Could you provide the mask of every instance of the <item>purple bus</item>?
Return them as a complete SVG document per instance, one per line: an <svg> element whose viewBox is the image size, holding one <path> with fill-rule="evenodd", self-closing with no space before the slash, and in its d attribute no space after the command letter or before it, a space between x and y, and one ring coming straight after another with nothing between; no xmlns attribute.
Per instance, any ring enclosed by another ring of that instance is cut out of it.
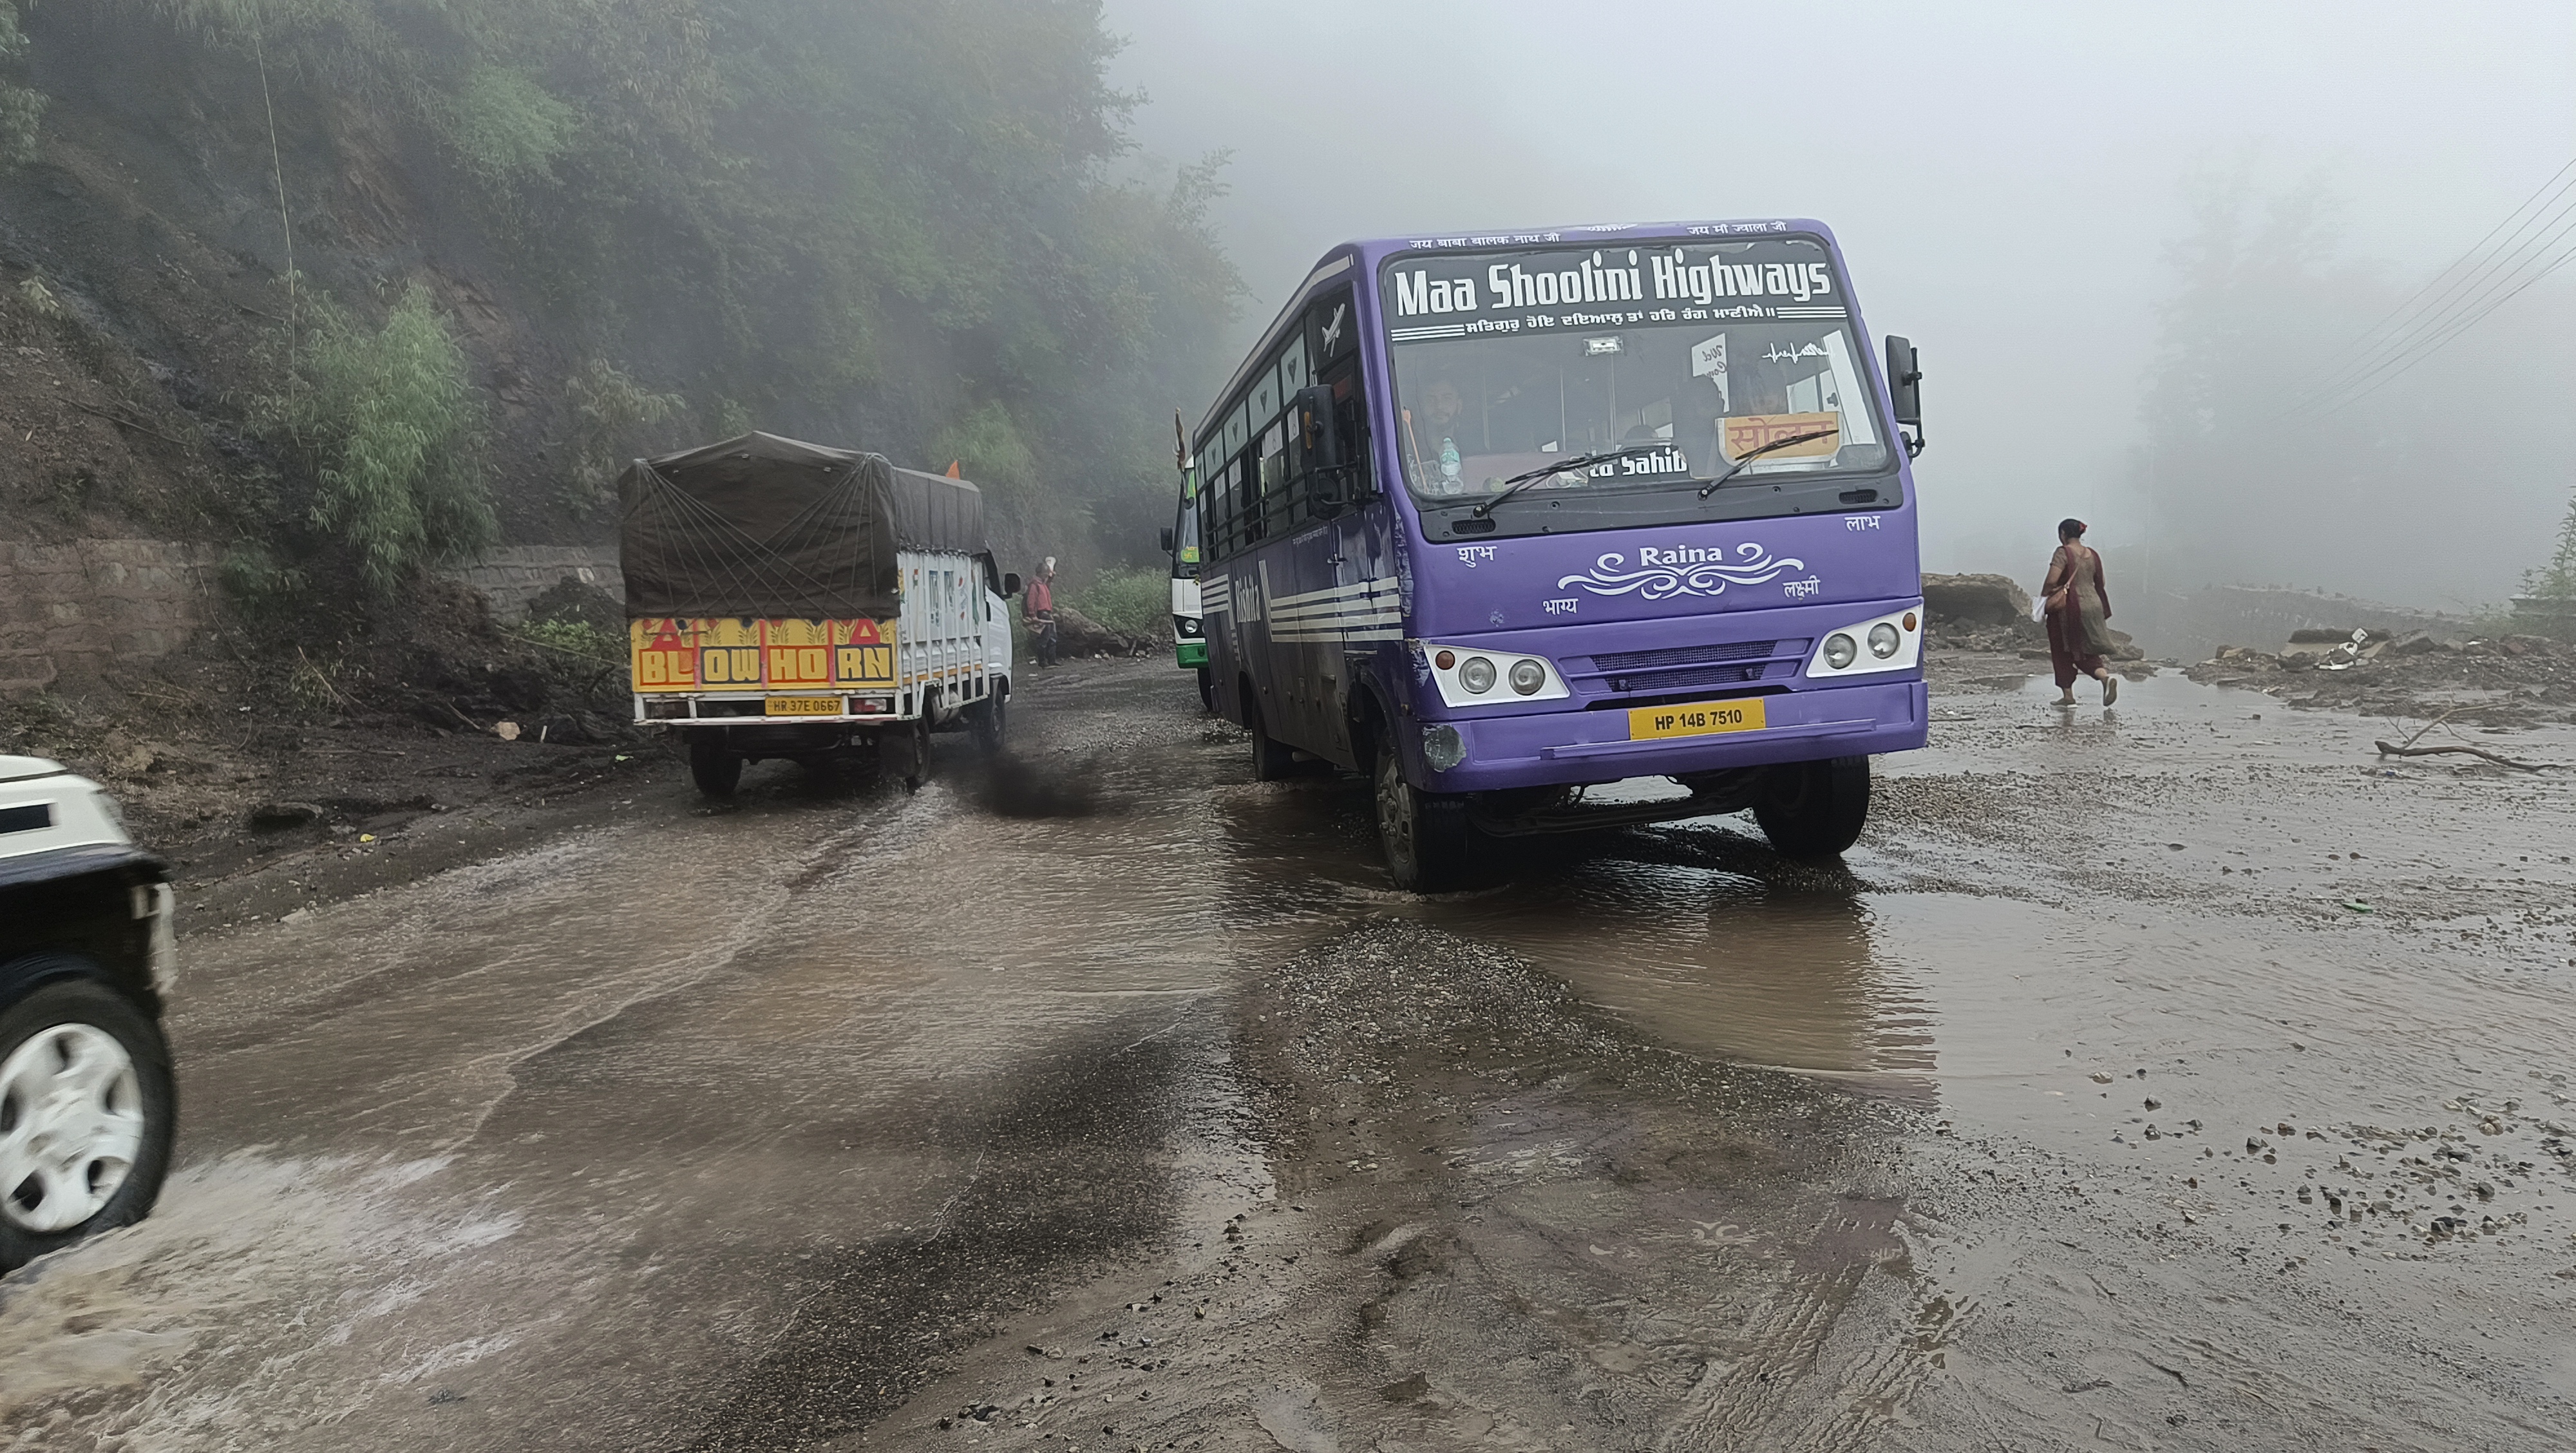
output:
<svg viewBox="0 0 2576 1453"><path fill-rule="evenodd" d="M1914 348L1890 336L1880 375L1835 240L1822 224L1804 220L1622 226L1349 243L1324 256L1229 381L1192 439L1205 626L1216 709L1250 732L1253 776L1271 781L1319 761L1371 777L1384 856L1399 887L1429 891L1460 882L1479 841L1750 810L1773 845L1796 857L1834 856L1855 841L1868 808L1871 755L1925 744L1920 569L1909 459L1922 445ZM1659 776L1682 786L1653 800L1585 801L1586 787Z"/></svg>

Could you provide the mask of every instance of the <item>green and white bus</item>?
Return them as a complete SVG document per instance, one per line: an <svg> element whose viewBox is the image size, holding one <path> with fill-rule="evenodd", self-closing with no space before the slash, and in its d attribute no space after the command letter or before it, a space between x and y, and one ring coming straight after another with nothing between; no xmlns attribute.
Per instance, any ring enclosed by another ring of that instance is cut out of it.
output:
<svg viewBox="0 0 2576 1453"><path fill-rule="evenodd" d="M1181 460L1181 490L1174 524L1162 530L1161 545L1170 562L1171 603L1177 667L1195 671L1203 705L1212 700L1213 688L1209 668L1208 646L1203 630L1201 588L1199 578L1202 556L1195 498L1196 473L1193 460L1185 456Z"/></svg>

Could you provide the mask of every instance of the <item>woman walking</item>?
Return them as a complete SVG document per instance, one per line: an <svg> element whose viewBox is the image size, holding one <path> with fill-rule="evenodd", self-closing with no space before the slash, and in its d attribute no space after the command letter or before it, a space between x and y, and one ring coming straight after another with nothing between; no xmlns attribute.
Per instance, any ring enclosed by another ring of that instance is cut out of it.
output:
<svg viewBox="0 0 2576 1453"><path fill-rule="evenodd" d="M2088 527L2082 520L2067 518L2058 527L2059 544L2051 560L2042 592L2055 681L2062 693L2057 705L2075 705L2073 686L2079 673L2102 682L2104 706L2115 703L2119 679L2108 669L2108 658L2114 647L2107 623L2110 611L2099 553L2080 543Z"/></svg>

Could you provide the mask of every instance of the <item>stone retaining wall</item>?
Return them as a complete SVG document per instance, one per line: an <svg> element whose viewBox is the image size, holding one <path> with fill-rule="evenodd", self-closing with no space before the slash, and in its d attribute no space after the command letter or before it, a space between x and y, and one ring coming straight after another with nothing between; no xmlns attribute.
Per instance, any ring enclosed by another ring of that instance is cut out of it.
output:
<svg viewBox="0 0 2576 1453"><path fill-rule="evenodd" d="M451 568L447 573L482 591L490 601L495 619L512 623L524 617L533 599L568 579L600 589L622 603L623 585L618 552L614 546L580 547L523 546L498 548L468 565Z"/></svg>
<svg viewBox="0 0 2576 1453"><path fill-rule="evenodd" d="M217 550L208 546L144 539L93 539L53 545L0 541L0 692L35 690L61 681L77 685L110 660L150 660L180 649L206 622L218 605ZM521 620L533 599L568 579L595 586L622 601L623 585L615 547L527 547L505 547L449 573L486 593L497 619Z"/></svg>
<svg viewBox="0 0 2576 1453"><path fill-rule="evenodd" d="M50 545L0 541L0 691L36 689L66 678L79 681L109 659L151 659L183 646L214 608L216 551L206 546L141 539L100 539Z"/></svg>

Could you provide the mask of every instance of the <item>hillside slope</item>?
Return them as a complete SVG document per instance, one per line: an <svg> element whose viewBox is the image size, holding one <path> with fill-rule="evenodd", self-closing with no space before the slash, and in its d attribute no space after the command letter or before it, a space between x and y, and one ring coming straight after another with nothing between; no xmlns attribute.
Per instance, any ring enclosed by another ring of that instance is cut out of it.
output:
<svg viewBox="0 0 2576 1453"><path fill-rule="evenodd" d="M502 539L555 544L606 538L602 488L621 454L751 426L881 449L910 464L961 460L993 489L1020 547L1089 561L1103 527L1123 546L1162 510L1169 468L1156 420L1195 395L1238 285L1201 223L1207 172L1144 184L1124 158L1127 99L1105 88L1099 68L1112 49L1092 4L745 2L741 0L100 0L24 8L20 53L0 77L43 98L30 156L0 171L0 536L23 539L143 532L236 546L327 574L349 531L322 524L350 422L312 416L336 336L367 344L416 288L460 354L468 390L449 454L471 455ZM489 540L478 526L425 550Z"/></svg>
<svg viewBox="0 0 2576 1453"><path fill-rule="evenodd" d="M1127 152L1128 99L1101 80L1114 46L1086 0L0 0L0 749L59 756L115 785L148 838L188 854L266 852L398 803L539 797L643 768L626 727L614 603L558 591L539 631L503 626L450 578L458 560L494 546L594 546L614 538L607 488L624 456L758 427L964 469L988 488L1006 569L1054 553L1074 578L1142 549L1170 507L1170 411L1200 399L1240 284L1203 224L1212 168L1156 176Z"/></svg>

